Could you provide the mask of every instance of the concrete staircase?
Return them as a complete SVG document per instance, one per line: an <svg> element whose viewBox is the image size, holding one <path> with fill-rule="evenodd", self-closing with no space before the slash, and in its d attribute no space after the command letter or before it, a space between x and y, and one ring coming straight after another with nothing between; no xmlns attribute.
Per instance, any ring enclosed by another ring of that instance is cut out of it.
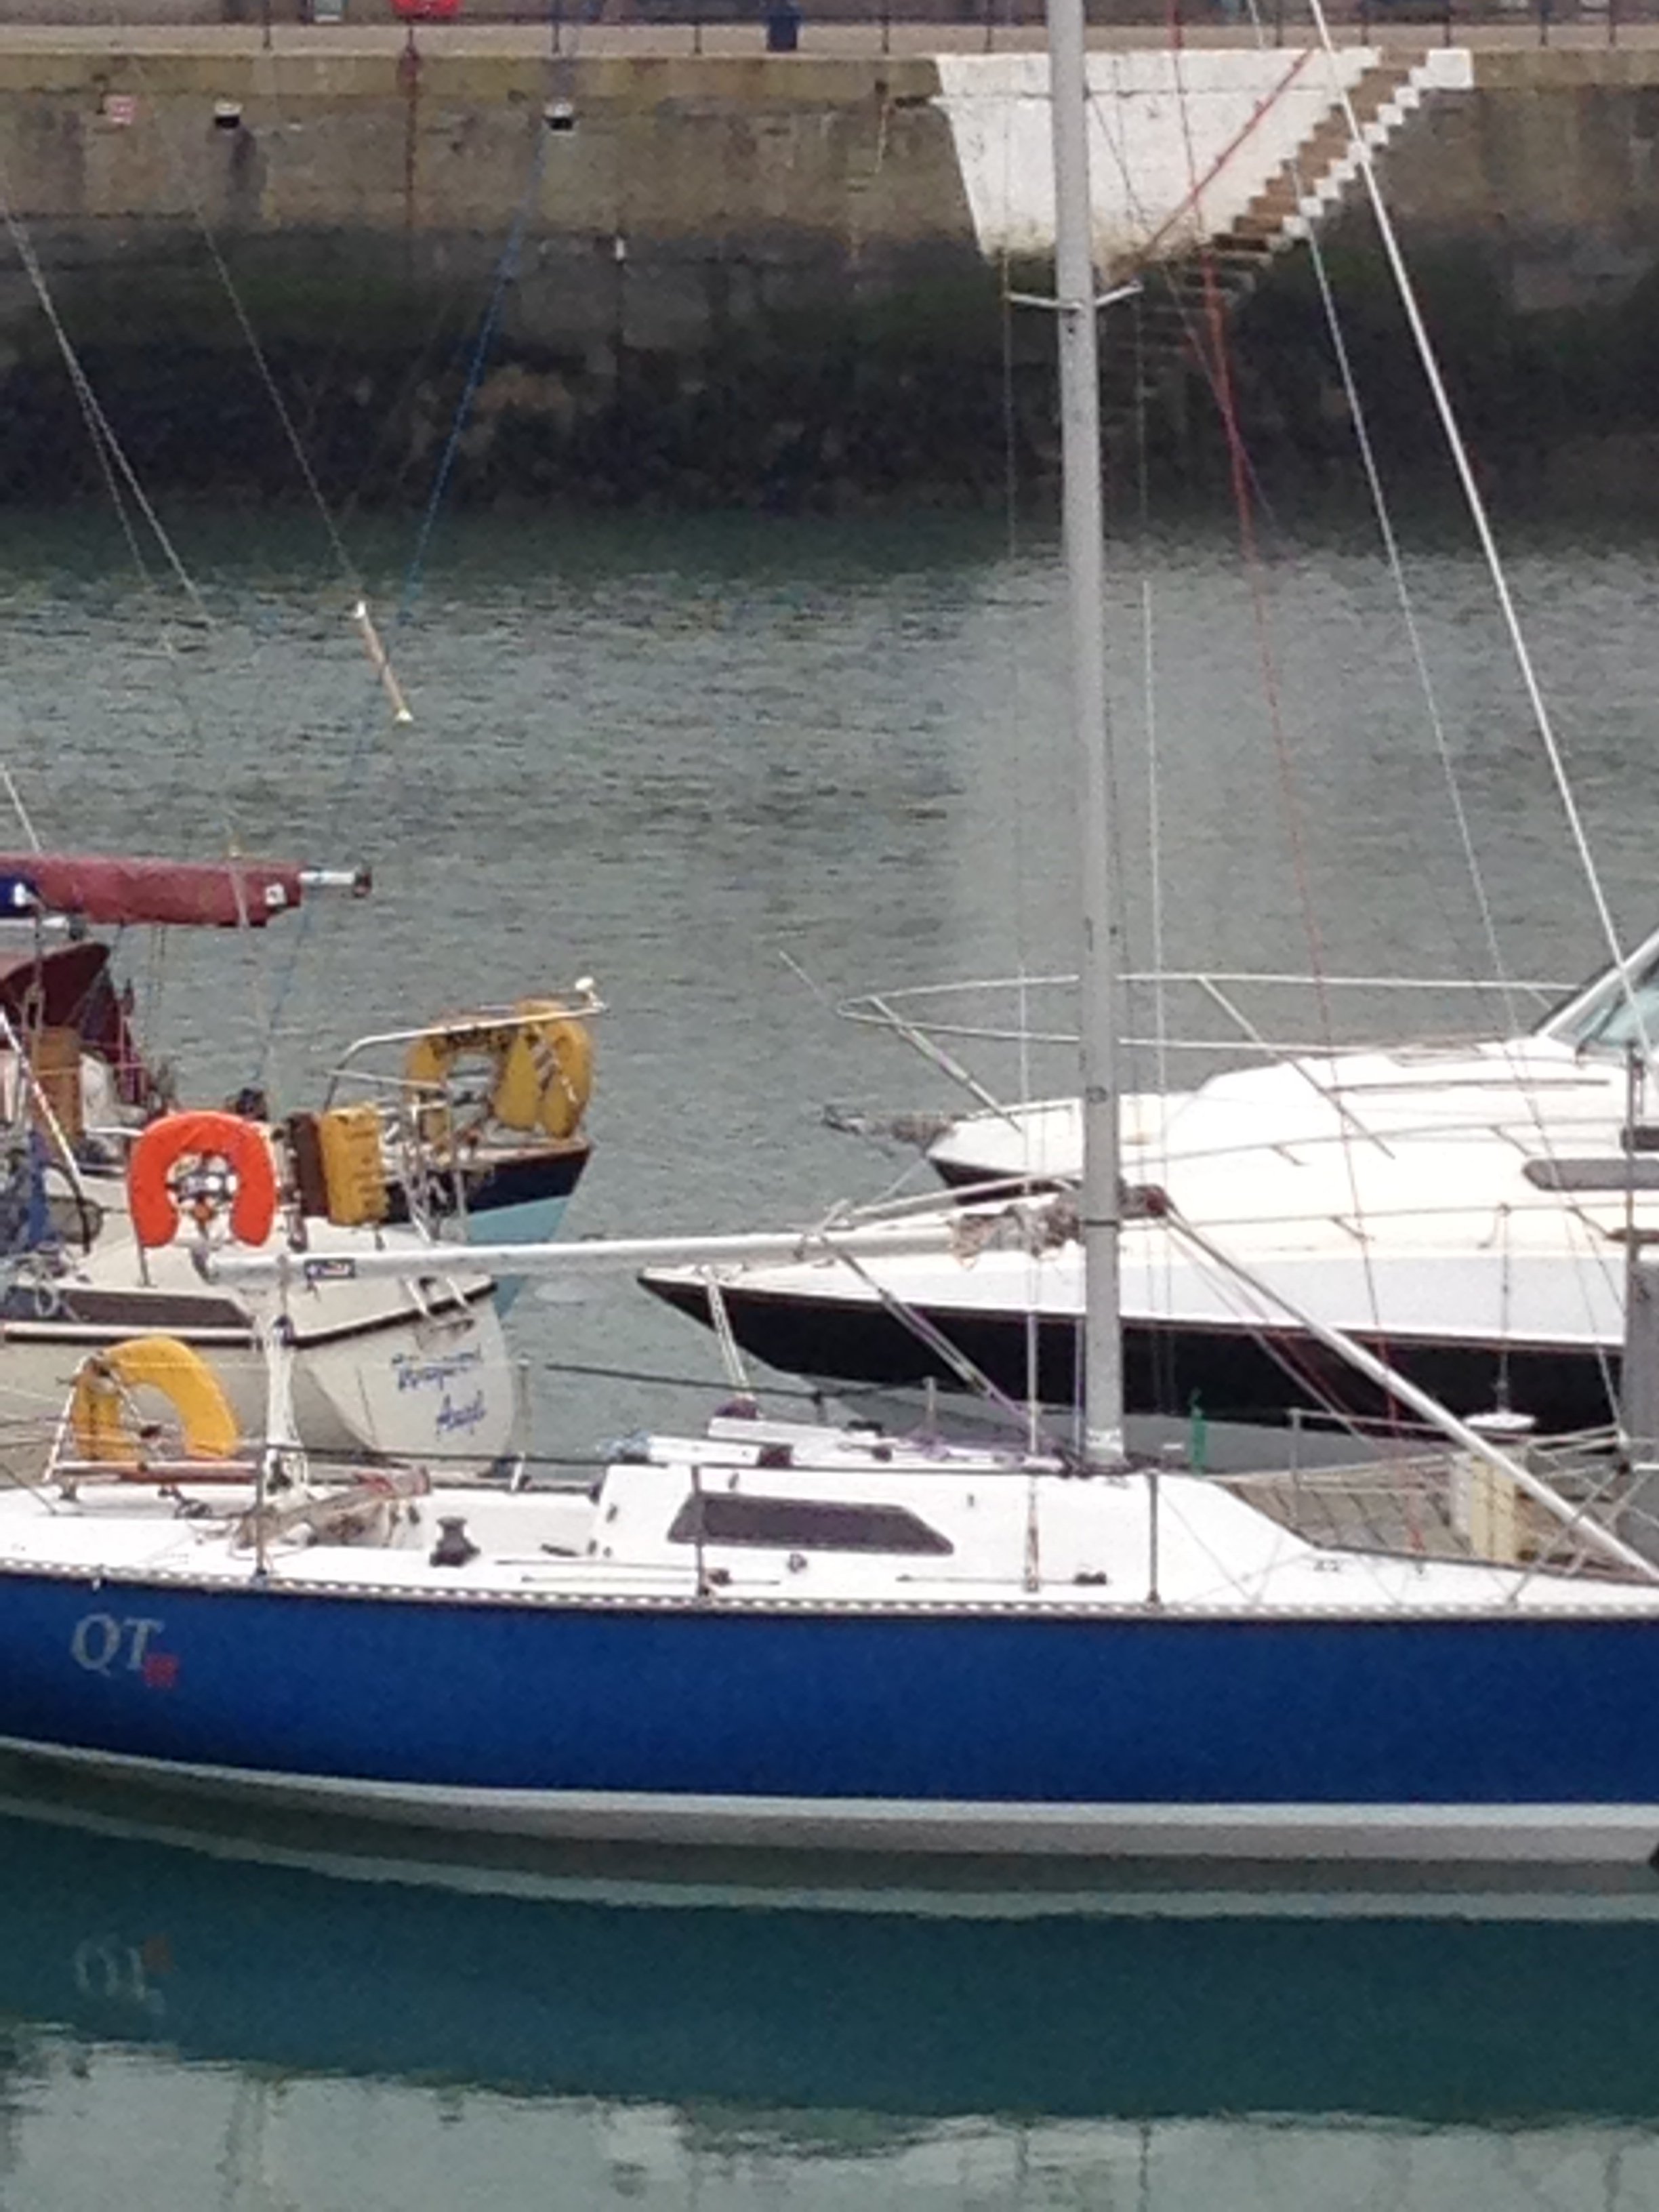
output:
<svg viewBox="0 0 1659 2212"><path fill-rule="evenodd" d="M1108 337L1103 396L1107 437L1121 443L1146 404L1180 404L1187 381L1213 355L1212 306L1229 315L1249 298L1277 256L1307 237L1322 218L1337 206L1360 173L1361 160L1340 103L1333 106L1285 163L1227 228L1201 245L1190 245L1139 264L1121 264L1110 275L1114 284L1138 277L1142 283L1138 344ZM1364 71L1349 94L1361 138L1371 151L1380 150L1432 88L1463 88L1468 82L1468 56L1459 50L1394 49Z"/></svg>

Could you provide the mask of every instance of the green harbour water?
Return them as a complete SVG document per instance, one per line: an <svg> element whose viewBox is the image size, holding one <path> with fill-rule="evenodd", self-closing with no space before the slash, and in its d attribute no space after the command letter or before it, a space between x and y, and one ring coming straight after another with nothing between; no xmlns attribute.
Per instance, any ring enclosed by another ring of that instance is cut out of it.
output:
<svg viewBox="0 0 1659 2212"><path fill-rule="evenodd" d="M1108 2212L1419 2211L1641 2212L1659 2201L1659 1875L1606 1898L1428 1899L1126 1897L1099 1870L1030 1897L994 1869L933 1889L892 1869L853 1899L817 1871L442 1862L305 1829L234 1829L165 1807L70 1802L10 1772L0 1779L0 2196L7 2212L328 2212L568 2206L1108 2208ZM570 1234L781 1226L918 1176L906 1157L830 1131L821 1109L945 1107L953 1094L896 1042L833 1018L848 992L1072 966L1074 851L1054 543L985 521L471 518L442 531L409 625L393 620L406 544L384 522L355 540L416 719L393 731L316 533L295 520L197 511L170 518L213 622L171 622L101 516L0 513L0 754L41 837L58 846L372 863L376 892L240 939L123 944L147 1038L203 1103L256 1078L301 1103L352 1036L594 975L605 995L592 1167L568 1216ZM1115 549L1109 617L1126 951L1146 965L1153 945L1149 788L1156 766L1163 951L1169 966L1465 975L1492 969L1447 787L1375 538L1348 520L1273 535L1255 598L1228 521L1196 518ZM1603 958L1592 909L1481 570L1452 532L1410 541L1407 566L1502 962L1511 975L1571 980ZM1614 916L1630 937L1654 926L1659 673L1650 541L1533 523L1514 536L1513 580ZM511 1328L532 1370L539 1447L576 1459L643 1421L697 1419L720 1387L712 1345L626 1285L521 1297ZM1004 1089L1064 1084L1063 1054L991 1065Z"/></svg>

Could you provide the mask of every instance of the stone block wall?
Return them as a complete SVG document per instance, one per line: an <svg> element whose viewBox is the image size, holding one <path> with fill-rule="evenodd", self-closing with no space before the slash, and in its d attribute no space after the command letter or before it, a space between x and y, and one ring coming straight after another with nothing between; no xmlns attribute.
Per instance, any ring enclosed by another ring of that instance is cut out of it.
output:
<svg viewBox="0 0 1659 2212"><path fill-rule="evenodd" d="M113 415L136 427L161 474L278 489L292 468L247 350L246 317L333 480L373 496L410 495L448 422L488 305L494 334L461 474L460 494L777 500L1000 495L1004 461L1004 318L934 59L518 54L436 42L413 77L398 57L319 39L300 49L111 53L86 44L25 52L0 46L0 163L64 319ZM1659 430L1659 51L1479 54L1473 89L1428 97L1388 146L1386 185L1441 323L1450 365L1491 456ZM1328 353L1304 247L1281 255L1234 329L1238 389L1263 447L1324 454L1334 439ZM38 301L16 261L0 266L0 496L43 494L92 457ZM1367 221L1349 211L1327 234L1356 343L1383 395L1415 388L1415 375ZM1013 319L1016 428L1029 475L1052 466L1051 329L1030 313ZM1172 423L1164 444L1183 468L1205 466L1203 433Z"/></svg>

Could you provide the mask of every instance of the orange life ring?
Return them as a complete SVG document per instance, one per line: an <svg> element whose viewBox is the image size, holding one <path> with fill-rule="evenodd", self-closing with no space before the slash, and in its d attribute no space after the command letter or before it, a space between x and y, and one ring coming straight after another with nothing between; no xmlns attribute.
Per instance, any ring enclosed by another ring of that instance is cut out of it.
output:
<svg viewBox="0 0 1659 2212"><path fill-rule="evenodd" d="M245 1245L264 1243L275 1223L278 1197L277 1178L269 1140L257 1126L235 1115L215 1109L173 1113L144 1128L130 1153L127 1173L130 1213L138 1243L148 1249L170 1243L179 1225L179 1207L171 1183L171 1171L183 1157L194 1156L220 1158L234 1170L237 1185L228 1209L232 1232Z"/></svg>

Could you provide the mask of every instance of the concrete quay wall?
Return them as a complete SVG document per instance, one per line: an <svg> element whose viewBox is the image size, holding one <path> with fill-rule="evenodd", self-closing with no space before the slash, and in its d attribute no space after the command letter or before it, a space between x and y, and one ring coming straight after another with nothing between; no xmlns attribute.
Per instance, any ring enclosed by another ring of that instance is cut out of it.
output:
<svg viewBox="0 0 1659 2212"><path fill-rule="evenodd" d="M486 492L585 492L599 497L854 497L1000 483L1002 318L966 140L943 102L940 48L763 55L754 39L696 57L615 29L556 59L540 33L426 33L413 71L393 31L284 31L269 52L245 32L0 34L0 185L15 230L0 264L0 495L52 489L73 406L22 242L106 404L162 474L275 482L282 472L247 360L246 318L332 481L371 493L410 490L447 422L488 301L494 332L462 477ZM1629 441L1659 429L1659 40L1619 47L1474 47L1468 88L1427 95L1384 149L1386 185L1431 301L1446 315L1453 368L1491 438L1537 450L1596 432ZM1330 414L1303 250L1284 254L1238 325L1242 388L1264 429L1291 444ZM1328 235L1366 354L1386 378L1398 364L1398 325L1365 222L1339 214ZM1052 456L1044 319L1018 325L1021 431L1039 463Z"/></svg>

